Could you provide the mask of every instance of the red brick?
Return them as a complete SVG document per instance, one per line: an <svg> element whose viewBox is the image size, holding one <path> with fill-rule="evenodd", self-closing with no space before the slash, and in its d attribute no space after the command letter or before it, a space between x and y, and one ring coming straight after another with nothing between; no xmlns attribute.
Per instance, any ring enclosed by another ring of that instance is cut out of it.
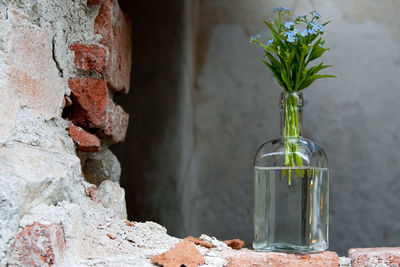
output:
<svg viewBox="0 0 400 267"><path fill-rule="evenodd" d="M73 125L69 126L69 134L76 144L77 150L85 152L99 152L100 150L100 139L94 135L87 132L79 127L75 126L76 125Z"/></svg>
<svg viewBox="0 0 400 267"><path fill-rule="evenodd" d="M97 190L97 186L94 185L87 188L87 193L91 200L92 200L96 203L101 203L101 195L99 191Z"/></svg>
<svg viewBox="0 0 400 267"><path fill-rule="evenodd" d="M123 142L125 138L128 126L129 120L129 114L126 113L121 106L117 105L111 100L109 100L107 105L106 120L106 125L102 129L98 131L99 136L103 138L108 140L110 143L114 144Z"/></svg>
<svg viewBox="0 0 400 267"><path fill-rule="evenodd" d="M400 266L400 247L379 247L377 248L353 248L349 249L348 254L352 261L352 267L371 266Z"/></svg>
<svg viewBox="0 0 400 267"><path fill-rule="evenodd" d="M70 49L75 52L75 58L74 63L76 68L80 69L85 71L92 70L99 74L103 71L106 65L107 57L107 50L105 47L97 45L87 45L80 43L75 43L70 45Z"/></svg>
<svg viewBox="0 0 400 267"><path fill-rule="evenodd" d="M116 239L116 236L110 235L112 234L107 233L106 236L113 240Z"/></svg>
<svg viewBox="0 0 400 267"><path fill-rule="evenodd" d="M213 247L211 243L206 241L204 241L198 238L196 238L192 236L189 236L184 239L185 240L189 241L197 245L203 246L203 247L207 248L211 248Z"/></svg>
<svg viewBox="0 0 400 267"><path fill-rule="evenodd" d="M230 247L234 249L238 250L242 249L245 245L245 242L239 239L231 239L233 240L228 240L222 241Z"/></svg>
<svg viewBox="0 0 400 267"><path fill-rule="evenodd" d="M187 267L196 267L205 263L204 256L200 253L192 242L184 240L177 244L172 248L166 252L155 256L150 260L154 263L158 263L156 264L161 265L164 267L174 267L183 265Z"/></svg>
<svg viewBox="0 0 400 267"><path fill-rule="evenodd" d="M245 249L239 251L229 252L225 252L224 256L227 262L227 267L243 267L266 266L276 267L280 266L303 267L318 267L316 266L325 267L339 267L339 260L338 255L334 252L327 251L319 253L315 253L306 255L301 255L281 253L271 252L258 252L252 251Z"/></svg>
<svg viewBox="0 0 400 267"><path fill-rule="evenodd" d="M106 0L87 0L87 4L90 5L97 5L101 4Z"/></svg>
<svg viewBox="0 0 400 267"><path fill-rule="evenodd" d="M132 45L131 38L131 23L128 17L123 13L118 4L118 0L106 0L102 5L95 20L94 29L96 34L99 34L103 37L100 43L109 48L109 57L104 76L110 88L114 92L125 93L129 93L131 62Z"/></svg>
<svg viewBox="0 0 400 267"><path fill-rule="evenodd" d="M24 227L18 234L14 241L10 254L9 266L28 266L59 265L63 262L66 246L63 228L58 224L45 225L35 221L34 224Z"/></svg>
<svg viewBox="0 0 400 267"><path fill-rule="evenodd" d="M128 220L125 220L126 227L127 226L133 227L136 225L134 223Z"/></svg>
<svg viewBox="0 0 400 267"><path fill-rule="evenodd" d="M99 128L106 126L106 113L108 98L108 91L107 86L104 80L97 78L85 77L83 78L71 78L68 82L71 93L72 106L70 107L71 111L69 112L68 117L74 124L84 127Z"/></svg>

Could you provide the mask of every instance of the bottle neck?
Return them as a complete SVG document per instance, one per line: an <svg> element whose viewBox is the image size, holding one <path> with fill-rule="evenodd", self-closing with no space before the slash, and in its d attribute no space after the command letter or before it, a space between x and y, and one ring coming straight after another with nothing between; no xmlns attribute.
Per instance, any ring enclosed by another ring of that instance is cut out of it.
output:
<svg viewBox="0 0 400 267"><path fill-rule="evenodd" d="M284 92L281 96L281 107L280 111L281 121L281 138L286 139L284 140L291 139L299 139L302 135L302 124L303 120L302 115L302 111L304 102L302 93L296 92L289 92L291 93Z"/></svg>

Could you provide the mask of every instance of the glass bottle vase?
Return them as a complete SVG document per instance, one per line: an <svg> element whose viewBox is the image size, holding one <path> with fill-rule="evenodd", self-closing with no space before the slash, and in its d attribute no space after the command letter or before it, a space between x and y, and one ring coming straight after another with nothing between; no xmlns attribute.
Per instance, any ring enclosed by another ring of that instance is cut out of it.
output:
<svg viewBox="0 0 400 267"><path fill-rule="evenodd" d="M289 93L282 93L280 104L281 108L281 138L264 143L257 151L254 164L254 237L253 248L262 251L274 251L300 253L307 253L323 251L328 248L328 187L329 183L327 159L325 151L318 144L302 137L302 118L303 98L302 93L293 92Z"/></svg>

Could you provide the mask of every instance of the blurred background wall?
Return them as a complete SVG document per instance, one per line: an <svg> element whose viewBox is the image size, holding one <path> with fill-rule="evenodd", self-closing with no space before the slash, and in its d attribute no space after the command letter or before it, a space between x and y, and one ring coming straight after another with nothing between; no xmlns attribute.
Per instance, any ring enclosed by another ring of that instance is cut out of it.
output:
<svg viewBox="0 0 400 267"><path fill-rule="evenodd" d="M328 71L339 78L318 81L305 91L304 136L316 141L327 150L330 168L330 249L344 254L349 247L398 246L400 238L400 116L399 108L400 91L400 1L386 0L313 0L273 1L251 0L184 0L152 1L121 1L121 5L133 20L133 55L132 88L130 98L124 97L118 101L132 115L126 142L115 149L122 165L121 185L125 187L129 217L137 221L154 220L166 226L170 234L180 236L206 234L222 239L241 238L250 246L252 240L253 170L253 157L256 150L263 142L279 136L279 95L281 90L269 70L259 61L262 51L248 44L250 35L260 33L265 41L269 36L262 21L265 17L272 18L272 8L282 5L292 8L295 15L302 15L314 9L321 11L322 20L333 20L326 28L326 45L332 49L323 56L324 63L336 65Z"/></svg>

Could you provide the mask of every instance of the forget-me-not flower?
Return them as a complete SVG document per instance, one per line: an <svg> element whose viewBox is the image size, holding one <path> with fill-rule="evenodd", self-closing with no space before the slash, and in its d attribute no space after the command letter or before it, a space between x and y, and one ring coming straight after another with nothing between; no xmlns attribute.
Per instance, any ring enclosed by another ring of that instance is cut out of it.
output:
<svg viewBox="0 0 400 267"><path fill-rule="evenodd" d="M281 14L286 13L290 14L290 10L291 11L289 8L285 7L281 7L283 6L276 8L273 9L274 14L275 13L279 13Z"/></svg>
<svg viewBox="0 0 400 267"><path fill-rule="evenodd" d="M255 44L259 39L260 41L261 36L258 34L259 35L251 36L251 37L249 41L250 44Z"/></svg>
<svg viewBox="0 0 400 267"><path fill-rule="evenodd" d="M294 26L294 23L292 22L285 22L284 25L285 28L289 30Z"/></svg>
<svg viewBox="0 0 400 267"><path fill-rule="evenodd" d="M295 36L290 34L289 36L288 34L287 40L288 42L293 43L297 40L296 39Z"/></svg>
<svg viewBox="0 0 400 267"><path fill-rule="evenodd" d="M307 35L309 34L308 30L304 30L299 34L303 37L309 36Z"/></svg>
<svg viewBox="0 0 400 267"><path fill-rule="evenodd" d="M324 29L324 27L320 24L315 22L311 22L310 25L313 27L311 28L317 32L320 31L321 33Z"/></svg>
<svg viewBox="0 0 400 267"><path fill-rule="evenodd" d="M311 12L310 12L312 16L315 16L315 18L319 19L321 16L319 11L315 10Z"/></svg>

